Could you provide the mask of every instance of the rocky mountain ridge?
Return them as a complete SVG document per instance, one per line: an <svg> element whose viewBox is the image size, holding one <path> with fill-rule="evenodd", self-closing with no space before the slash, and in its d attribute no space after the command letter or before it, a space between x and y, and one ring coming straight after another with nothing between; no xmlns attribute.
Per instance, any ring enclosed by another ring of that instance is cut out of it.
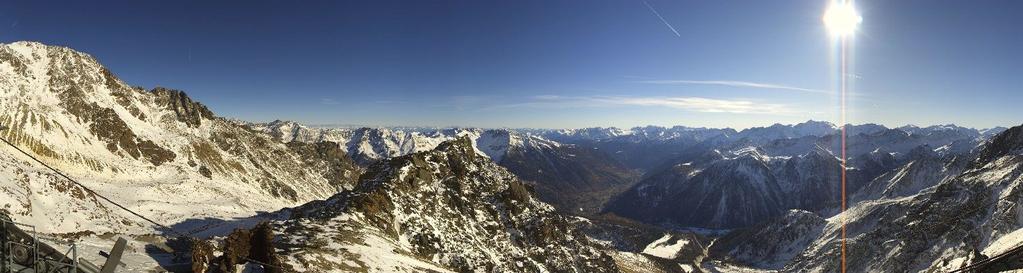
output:
<svg viewBox="0 0 1023 273"><path fill-rule="evenodd" d="M181 91L163 88L148 90L126 84L89 55L66 48L31 42L0 44L0 110L0 121L7 129L0 132L1 137L50 165L78 179L88 187L105 196L112 196L132 209L144 211L169 225L192 218L247 216L256 211L270 211L328 197L345 188L351 188L360 171L344 154L320 151L314 147L298 149L273 141L270 137L219 117L202 104L194 101ZM134 221L112 221L101 225L89 219L116 219L118 212L85 196L65 198L47 191L66 192L68 187L57 179L36 179L32 177L51 177L52 173L6 146L3 172L20 177L5 181L0 206L14 215L13 219L41 226L45 232L69 232L83 229L132 233L154 232L150 227L142 227ZM65 211L66 205L99 208ZM37 184L48 180L53 181L48 185ZM324 168L310 170L310 165ZM26 187L42 190L25 191Z"/></svg>
<svg viewBox="0 0 1023 273"><path fill-rule="evenodd" d="M291 264L300 270L323 272L425 272L618 272L614 262L601 247L589 240L551 207L534 198L525 184L490 160L476 153L468 136L440 144L435 150L406 155L372 165L362 177L358 187L328 199L294 209L292 219L281 223L282 252Z"/></svg>
<svg viewBox="0 0 1023 273"><path fill-rule="evenodd" d="M723 136L696 144L644 175L644 179L609 203L607 211L646 222L671 226L713 228L739 228L780 216L790 209L808 210L827 217L835 214L840 200L841 146L836 132L820 135L791 133L797 131L823 133L832 128L823 123L809 123L785 129L784 125L756 129L752 135L773 136L761 138ZM901 129L885 129L879 126L863 125L871 127L847 138L848 167L846 188L851 194L905 196L937 184L940 180L957 175L965 168L965 160L973 155L985 139L979 131L960 127L946 126L905 131ZM892 181L905 177L906 173L930 176L916 179L920 184Z"/></svg>
<svg viewBox="0 0 1023 273"><path fill-rule="evenodd" d="M365 164L418 152L431 150L444 141L449 141L463 136L469 138L478 154L488 158L535 186L542 200L551 203L567 212L578 213L596 213L607 199L635 181L639 175L600 149L586 144L564 144L526 132L510 129L449 128L433 129L424 128L414 129L366 128L314 128L287 121L275 121L267 124L247 124L254 129L265 132L284 142L305 142L334 141L341 144L356 161Z"/></svg>
<svg viewBox="0 0 1023 273"><path fill-rule="evenodd" d="M851 204L847 212L827 217L805 211L791 212L785 216L734 232L720 239L711 250L716 257L758 267L793 272L828 272L837 270L842 221L848 228L848 270L858 272L886 271L913 272L951 271L1001 253L1019 245L1023 223L1019 221L1017 204L1022 200L1018 192L1023 164L1022 125L1009 129L985 141L970 153L947 157L928 149L916 149L907 156L909 162L879 177L851 197Z"/></svg>

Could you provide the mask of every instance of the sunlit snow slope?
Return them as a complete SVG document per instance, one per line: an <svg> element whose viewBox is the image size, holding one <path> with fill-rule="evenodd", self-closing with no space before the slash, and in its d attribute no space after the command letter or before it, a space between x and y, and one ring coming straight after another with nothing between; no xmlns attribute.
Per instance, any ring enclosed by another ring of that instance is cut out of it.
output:
<svg viewBox="0 0 1023 273"><path fill-rule="evenodd" d="M161 88L146 90L126 84L90 56L70 49L31 42L0 43L0 123L8 128L0 136L100 193L169 225L193 218L245 216L257 211L270 211L328 197L345 188L350 188L359 171L350 161L332 161L331 154L309 147L297 149L275 141L270 137L219 117L180 91ZM142 229L134 220L125 220L89 195L83 193L11 149L4 148L0 157L0 172L9 179L0 180L0 206L12 213L15 220L37 225L44 232L53 233L77 231L81 229L135 233L150 233L149 225Z"/></svg>

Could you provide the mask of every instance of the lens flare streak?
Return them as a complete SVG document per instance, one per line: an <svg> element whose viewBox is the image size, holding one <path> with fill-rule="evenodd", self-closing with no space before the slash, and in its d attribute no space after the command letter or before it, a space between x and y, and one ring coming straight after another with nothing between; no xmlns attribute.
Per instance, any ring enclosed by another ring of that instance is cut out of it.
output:
<svg viewBox="0 0 1023 273"><path fill-rule="evenodd" d="M847 179L847 123L847 96L849 84L849 62L848 57L849 41L856 32L858 26L864 21L851 1L833 1L822 16L822 20L830 35L836 40L839 52L838 62L839 94L840 99L839 106L840 115L841 169L840 181L841 217L841 272L845 273L847 269L846 249L847 233L847 217L845 213L847 209L847 193L846 189Z"/></svg>

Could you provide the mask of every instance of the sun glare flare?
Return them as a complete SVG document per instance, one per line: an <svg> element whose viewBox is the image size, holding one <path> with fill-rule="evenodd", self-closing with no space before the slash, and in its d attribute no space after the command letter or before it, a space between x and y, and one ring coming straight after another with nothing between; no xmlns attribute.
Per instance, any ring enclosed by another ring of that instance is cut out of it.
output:
<svg viewBox="0 0 1023 273"><path fill-rule="evenodd" d="M838 2L831 5L824 14L822 20L830 33L835 36L844 37L854 33L858 25L862 22L862 18L851 3L847 2Z"/></svg>

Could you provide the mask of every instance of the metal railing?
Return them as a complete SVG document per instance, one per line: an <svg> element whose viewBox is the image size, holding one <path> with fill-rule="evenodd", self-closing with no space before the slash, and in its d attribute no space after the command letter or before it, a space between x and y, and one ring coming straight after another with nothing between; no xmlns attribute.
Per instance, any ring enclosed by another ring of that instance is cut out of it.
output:
<svg viewBox="0 0 1023 273"><path fill-rule="evenodd" d="M21 267L18 272L55 273L75 273L79 267L77 245L72 243L66 252L61 253L41 242L35 226L15 222L0 216L0 243L0 254L3 258L0 262L0 273L12 273L16 267ZM40 255L40 245L44 245L53 252ZM21 227L31 230L25 232ZM60 255L55 257L50 255ZM32 271L24 271L27 269Z"/></svg>

